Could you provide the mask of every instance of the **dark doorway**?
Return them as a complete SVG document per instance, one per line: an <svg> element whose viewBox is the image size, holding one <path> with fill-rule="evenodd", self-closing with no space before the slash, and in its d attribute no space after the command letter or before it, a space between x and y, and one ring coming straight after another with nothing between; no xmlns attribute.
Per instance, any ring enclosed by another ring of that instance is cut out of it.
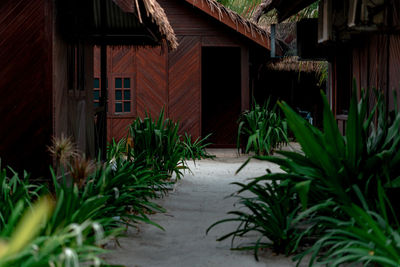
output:
<svg viewBox="0 0 400 267"><path fill-rule="evenodd" d="M212 133L210 140L214 147L234 147L236 144L237 128L237 120L241 110L241 57L240 53L241 51L239 47L202 47L202 136Z"/></svg>

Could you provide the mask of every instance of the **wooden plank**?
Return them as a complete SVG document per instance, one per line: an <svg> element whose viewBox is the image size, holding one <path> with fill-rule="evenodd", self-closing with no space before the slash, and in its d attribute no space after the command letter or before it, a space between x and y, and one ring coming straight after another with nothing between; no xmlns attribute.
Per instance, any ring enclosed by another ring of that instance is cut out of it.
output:
<svg viewBox="0 0 400 267"><path fill-rule="evenodd" d="M400 73L400 35L398 34L396 35L392 35L390 38L389 45L390 49L389 54L390 54L389 59L389 95L390 93L389 101L389 105L390 109L394 109L394 99L392 96L392 91L395 90L397 91L397 95L400 96L400 79L399 81ZM398 98L398 102L397 105L400 105L400 102Z"/></svg>
<svg viewBox="0 0 400 267"><path fill-rule="evenodd" d="M160 0L158 1L165 11L167 15L169 21L176 35L196 35L201 36L205 35L210 36L217 36L223 32L220 27L223 25L217 25L208 19L206 15L192 5L188 4L183 1L169 0Z"/></svg>
<svg viewBox="0 0 400 267"><path fill-rule="evenodd" d="M250 99L249 78L249 51L247 47L242 47L241 50L241 111L248 110L250 106Z"/></svg>
<svg viewBox="0 0 400 267"><path fill-rule="evenodd" d="M185 1L195 6L210 16L220 21L232 29L263 47L267 49L270 49L270 39L264 36L257 33L253 32L240 23L236 23L226 14L222 15L207 4L201 3L200 5L199 1L195 0L187 0Z"/></svg>
<svg viewBox="0 0 400 267"><path fill-rule="evenodd" d="M133 122L134 118L134 117L125 116L123 117L113 117L109 116L108 119L109 130L108 133L108 142L112 142L113 137L117 142L123 138L126 138L128 133L129 125Z"/></svg>
<svg viewBox="0 0 400 267"><path fill-rule="evenodd" d="M110 69L109 73L134 73L135 69L134 70L135 62L135 48L134 48L127 46L118 46L112 47L113 46L109 47L108 48L110 54L110 58L109 63Z"/></svg>
<svg viewBox="0 0 400 267"><path fill-rule="evenodd" d="M228 36L221 34L223 35L215 36L202 36L202 45L203 47L210 46L216 47L219 46L230 46L228 47L235 46L239 46L243 45L243 42L235 38L230 37L232 36Z"/></svg>
<svg viewBox="0 0 400 267"><path fill-rule="evenodd" d="M51 35L52 25L46 26L47 22L51 24L52 18L51 14L52 8L48 1L12 0L2 0L0 6L0 145L0 156L3 166L8 164L20 171L24 168L34 172L33 176L42 175L48 172L48 165L50 161L46 146L50 143L52 132L52 103L51 80L51 54L52 48Z"/></svg>
<svg viewBox="0 0 400 267"><path fill-rule="evenodd" d="M137 115L140 117L144 117L146 111L154 118L158 116L162 108L165 107L166 111L165 115L168 114L168 89L167 85L168 81L167 60L167 52L160 47L154 48L138 48L137 53Z"/></svg>
<svg viewBox="0 0 400 267"><path fill-rule="evenodd" d="M201 135L201 40L199 37L189 36L179 38L179 48L170 54L169 59L169 116L174 120L180 122L181 128L181 133L186 132L190 134L196 138Z"/></svg>
<svg viewBox="0 0 400 267"><path fill-rule="evenodd" d="M369 49L368 53L369 63L369 74L368 85L369 85L368 89L377 89L378 87L378 75L380 66L379 65L379 59L378 61L379 54L377 50L378 44L378 39L374 36L370 36L369 41ZM369 110L373 110L372 109L375 104L375 94L374 90L369 90L369 96L368 94L369 104Z"/></svg>
<svg viewBox="0 0 400 267"><path fill-rule="evenodd" d="M227 14L221 14L203 1L195 0L178 1L174 0L159 0L160 5L163 7L167 15L169 21L174 30L175 34L180 35L214 36L219 36L223 35L230 36L241 36L246 40L250 40L267 49L270 49L270 39L266 36L251 30L242 24L234 22Z"/></svg>

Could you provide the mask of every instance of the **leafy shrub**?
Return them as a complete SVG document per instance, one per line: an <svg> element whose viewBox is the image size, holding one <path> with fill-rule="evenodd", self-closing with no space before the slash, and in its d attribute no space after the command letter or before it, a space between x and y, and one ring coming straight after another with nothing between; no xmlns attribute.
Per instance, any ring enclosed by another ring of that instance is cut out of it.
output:
<svg viewBox="0 0 400 267"><path fill-rule="evenodd" d="M279 151L280 156L253 156L257 158L279 164L284 173L270 173L254 179L246 185L241 185L245 190L252 192L257 188L262 188L273 180L280 186L287 186L289 194L285 197L292 199L299 199L299 203L286 210L286 214L290 214L291 224L294 234L297 230L302 229L301 235L293 235L296 244L291 251L295 251L298 245L307 240L316 240L315 244L294 258L300 262L306 254L312 253L312 257L309 266L319 263L323 265L337 266L343 263L361 263L365 265L373 263L385 266L399 266L399 225L396 215L399 211L395 199L399 191L400 171L400 113L396 106L394 111L388 113L381 93L377 92L376 103L372 110L369 109L367 94L363 92L358 103L355 89L350 104L346 133L345 137L341 135L328 103L324 95L323 130L315 128L302 118L285 103L279 104L285 114L289 126L302 148L302 152ZM244 229L253 230L250 218L268 218L270 211L265 207L278 206L270 200L274 198L269 194L262 205L247 205L255 201L250 196L240 201L249 209L245 214L234 213L238 217L224 221L237 221L241 223L236 231L223 237L243 235L247 233ZM274 224L276 220L269 218L269 224ZM299 206L303 206L303 211L299 211ZM281 232L280 236L284 239L285 235ZM267 237L268 232L262 233ZM265 187L263 191L270 191Z"/></svg>
<svg viewBox="0 0 400 267"><path fill-rule="evenodd" d="M54 188L32 185L28 180L29 175L25 174L21 180L15 172L11 178L7 178L5 169L0 172L1 199L4 204L0 206L1 223L0 228L0 238L13 240L13 230L21 217L24 209L31 206L33 201L39 198L43 192L53 192L54 206L53 212L37 229L37 236L32 240L27 240L25 246L15 253L0 259L0 264L18 266L40 266L51 264L58 266L77 266L81 263L89 263L95 261L100 264L100 260L96 255L103 250L98 247L99 236L102 232L102 239L120 234L122 225L134 225L140 221L151 224L162 229L162 227L149 219L148 214L155 212L165 212L162 207L154 203L152 199L164 196L171 186L168 169L161 165L157 168L148 165L143 159L141 154L137 159L133 157L132 146L125 140L109 145L107 153L109 159L106 163L94 162L79 153L69 138L62 138L62 140L54 139L53 146L49 149L57 162L55 171L51 170ZM4 246L0 242L0 257Z"/></svg>
<svg viewBox="0 0 400 267"><path fill-rule="evenodd" d="M312 195L316 196L313 200L323 200L334 197L339 204L358 203L359 199L352 189L356 185L367 198L371 207L375 205L377 182L381 181L387 189L394 186L398 183L400 172L399 164L400 160L400 113L395 109L393 118L388 117L382 95L378 95L377 104L368 116L368 107L366 94L362 95L359 103L357 103L357 96L354 90L349 112L346 134L344 138L340 133L334 117L330 110L328 102L324 96L324 111L323 132L312 126L298 115L285 103L281 104L289 125L293 131L305 154L290 152L280 152L284 157L284 159L276 157L265 157L270 161L277 163L288 173L288 179L297 184L307 185ZM376 126L373 122L375 115L378 122ZM309 195L304 193L305 198Z"/></svg>
<svg viewBox="0 0 400 267"><path fill-rule="evenodd" d="M184 150L180 143L180 138L178 133L179 125L178 123L174 123L172 120L164 118L164 111L162 110L157 120L153 121L151 117L146 114L145 119L138 118L130 125L129 136L132 140L133 144L131 151L132 155L136 162L141 161L143 165L158 172L164 171L169 175L176 174L176 178L178 179L183 175L182 170L186 168L184 159Z"/></svg>
<svg viewBox="0 0 400 267"><path fill-rule="evenodd" d="M181 143L184 149L184 158L187 159L198 160L206 158L213 158L216 156L212 155L211 155L206 152L205 148L211 144L212 143L206 143L211 134L209 134L203 138L198 137L198 138L193 141L192 140L192 136L186 133L185 133L182 140L181 139Z"/></svg>
<svg viewBox="0 0 400 267"><path fill-rule="evenodd" d="M306 250L295 257L294 260L302 260L305 255L311 254L309 266L321 265L328 266L339 266L345 263L356 263L365 266L369 266L373 264L380 266L399 266L400 262L400 229L396 214L392 208L384 189L379 182L377 191L379 207L378 212L370 209L364 196L355 188L360 200L361 206L354 204L340 205L340 210L344 212L347 216L343 219L324 216L319 216L314 219L319 224L324 224L326 229L319 237L316 243ZM337 204L332 202L332 206Z"/></svg>
<svg viewBox="0 0 400 267"><path fill-rule="evenodd" d="M98 224L88 221L81 225L73 224L61 229L52 235L42 235L42 230L49 218L53 209L53 203L49 198L44 197L31 207L25 210L20 220L16 219L24 209L22 201L18 202L14 211L13 209L7 228L0 231L0 266L22 266L26 267L35 266L79 266L79 262L91 263L95 265L99 266L101 261L97 256L103 250L94 245L104 241L101 226Z"/></svg>
<svg viewBox="0 0 400 267"><path fill-rule="evenodd" d="M259 248L271 248L277 253L284 253L287 255L293 252L297 246L297 241L300 234L300 231L294 227L295 223L295 217L299 209L298 200L293 197L288 186L280 185L274 181L271 183L267 182L262 184L253 182L248 184L236 183L240 188L237 194L244 192L251 192L253 196L249 197L239 196L239 203L243 209L228 212L233 218L224 219L217 222L210 226L207 231L219 224L227 222L239 222L238 226L234 231L224 235L216 240L221 241L230 237L232 238L232 244L236 237L243 236L252 232L256 232L261 235L255 243L245 247L241 246L237 249L253 249L256 259L258 259L257 254ZM266 238L270 239L268 241L262 240Z"/></svg>
<svg viewBox="0 0 400 267"><path fill-rule="evenodd" d="M1 168L1 163L0 166L0 226L0 230L4 229L12 213L15 208L16 203L22 201L23 207L32 205L32 200L37 198L43 189L43 186L36 185L29 183L29 174L24 171L22 179L19 175L10 168L12 175L11 177L7 177L7 170Z"/></svg>
<svg viewBox="0 0 400 267"><path fill-rule="evenodd" d="M282 118L280 114L277 110L277 106L275 105L270 109L269 100L262 106L261 106L255 102L250 111L246 111L241 114L239 120L237 146L239 148L242 144L246 144L245 153L253 151L258 155L262 155L271 154L275 149L288 142L288 137L286 120Z"/></svg>

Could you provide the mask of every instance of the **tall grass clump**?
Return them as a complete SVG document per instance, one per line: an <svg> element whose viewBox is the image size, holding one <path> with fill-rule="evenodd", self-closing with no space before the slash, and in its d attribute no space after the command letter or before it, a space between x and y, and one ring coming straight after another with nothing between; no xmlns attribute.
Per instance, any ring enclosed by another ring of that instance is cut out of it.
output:
<svg viewBox="0 0 400 267"><path fill-rule="evenodd" d="M82 224L72 224L67 227L60 228L58 231L50 235L45 233L45 229L54 209L54 203L52 199L48 197L40 197L31 207L23 208L22 202L17 202L15 211L13 209L7 228L0 230L0 266L22 266L26 267L41 266L71 266L76 267L83 263L88 266L100 266L102 261L98 256L98 254L105 251L99 247L105 240L101 227L98 223L87 221Z"/></svg>
<svg viewBox="0 0 400 267"><path fill-rule="evenodd" d="M309 266L337 266L347 263L361 264L365 266L400 266L400 244L399 225L397 215L399 211L396 196L399 192L400 170L400 113L396 105L393 111L388 112L382 93L376 91L375 105L369 110L370 99L365 91L358 97L355 88L351 100L345 137L341 135L325 95L322 94L324 104L323 115L323 129L319 130L302 118L284 102L278 103L286 117L288 125L302 148L301 152L278 151L279 156L254 156L257 158L278 164L284 173L274 173L268 172L263 176L251 179L247 184L240 184L240 189L237 193L241 195L240 202L247 209L231 212L233 217L217 222L232 221L236 220L240 223L238 229L222 237L233 237L259 231L260 239L268 237L270 246L279 252L300 253L293 259L299 262L307 255L311 255ZM280 194L282 199L290 199L294 202L290 208L285 209L273 201L277 197L269 193L271 188L286 188L287 195ZM291 220L289 224L281 223L277 224L277 216L270 218L271 212L276 209L280 210L284 217ZM278 250L280 242L287 238L289 232L293 234L294 245L289 243L284 250ZM279 238L269 232L257 230L275 226L280 226L275 231ZM258 241L251 246L256 252L262 243Z"/></svg>
<svg viewBox="0 0 400 267"><path fill-rule="evenodd" d="M212 143L207 142L207 139L212 135L210 134L209 134L203 138L199 137L198 136L195 140L190 134L185 133L182 137L181 144L183 146L184 150L184 158L187 160L198 160L208 158L214 158L215 156L210 154L206 151L206 147L210 145Z"/></svg>
<svg viewBox="0 0 400 267"><path fill-rule="evenodd" d="M99 247L112 237L118 237L123 231L122 226L137 226L138 222L148 223L163 230L162 226L151 220L148 215L157 212L165 212L164 208L154 203L153 199L165 196L171 188L172 183L170 176L179 166L173 164L183 160L183 147L177 134L177 125L165 121L164 126L173 132L169 137L158 135L158 130L153 128L155 134L162 139L160 145L171 143L164 155L164 159L158 161L157 165L151 164L149 159L142 153L135 154L131 139L114 142L108 146L106 161L94 160L88 158L78 150L70 138L53 138L53 143L49 150L53 155L55 169L51 168L51 183L40 186L32 184L29 180L29 175L25 172L22 178L10 169L8 173L4 168L0 172L0 196L2 203L0 207L0 266L72 266L91 265L99 266L103 262L97 255L105 251ZM166 154L178 150L179 160L167 159ZM28 237L22 228L34 229ZM46 215L40 216L42 210L47 210ZM20 244L14 249L14 243Z"/></svg>
<svg viewBox="0 0 400 267"><path fill-rule="evenodd" d="M261 106L254 102L254 103L251 109L242 113L239 118L237 145L238 149L242 146L245 147L244 152L248 154L251 150L257 154L255 155L269 155L275 150L288 142L288 138L287 125L286 121L277 109L277 106L270 107L270 99Z"/></svg>
<svg viewBox="0 0 400 267"><path fill-rule="evenodd" d="M153 120L150 115L146 115L146 117L142 119L138 117L130 126L129 131L129 138L131 138L133 143L131 150L132 155L136 162L141 161L143 165L153 170L160 172L165 172L170 176L175 173L177 179L181 178L184 169L186 169L184 158L184 149L180 143L180 137L178 133L179 128L179 124L174 122L170 119L164 117L164 110L162 110L157 119Z"/></svg>

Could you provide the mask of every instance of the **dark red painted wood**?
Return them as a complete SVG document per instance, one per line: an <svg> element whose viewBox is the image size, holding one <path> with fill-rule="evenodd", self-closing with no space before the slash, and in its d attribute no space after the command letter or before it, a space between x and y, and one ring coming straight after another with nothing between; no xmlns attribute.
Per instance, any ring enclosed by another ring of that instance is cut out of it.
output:
<svg viewBox="0 0 400 267"><path fill-rule="evenodd" d="M198 37L191 36L187 36L179 38L179 49L169 55L169 115L172 119L180 122L181 133L186 132L197 138L201 133L201 60L201 39Z"/></svg>
<svg viewBox="0 0 400 267"><path fill-rule="evenodd" d="M32 171L36 174L43 174L47 171L50 161L46 146L50 142L52 131L52 105L51 82L51 47L51 27L45 25L51 22L51 7L48 1L14 0L2 0L0 6L0 156L3 166L7 164L20 170L24 168Z"/></svg>
<svg viewBox="0 0 400 267"><path fill-rule="evenodd" d="M252 43L249 39L212 16L185 1L177 0L159 0L160 4L164 9L171 24L179 40L179 48L173 52L169 52L160 48L130 48L134 54L124 54L117 52L109 52L109 77L115 76L117 72L131 73L135 80L135 91L136 99L134 104L136 108L136 113L126 115L144 117L146 110L155 118L159 113L164 106L166 115L181 123L181 133L188 132L195 137L200 136L202 131L201 88L201 47L238 47L243 51L241 61L242 71L241 75L242 99L232 104L243 109L248 108L249 104L249 51L255 47L259 47L256 42ZM111 137L123 136L118 132L119 126L117 115L109 113L109 125L118 125L115 127L109 126L109 141ZM111 112L113 103L112 96L112 85L110 85L109 111ZM95 73L99 73L98 67L99 61L95 59ZM226 133L232 135L236 134L236 130L229 129ZM129 58L133 58L133 67L127 64ZM125 116L121 115L122 126L126 124ZM98 53L95 50L95 58ZM115 66L121 66L117 70ZM117 51L123 48L116 48ZM268 50L263 50L266 54Z"/></svg>
<svg viewBox="0 0 400 267"><path fill-rule="evenodd" d="M152 116L152 118L156 118L159 114L162 108L165 108L165 114L168 114L168 69L167 62L168 52L159 47L157 48L139 48L137 52L137 104L138 116L144 117L146 112Z"/></svg>

